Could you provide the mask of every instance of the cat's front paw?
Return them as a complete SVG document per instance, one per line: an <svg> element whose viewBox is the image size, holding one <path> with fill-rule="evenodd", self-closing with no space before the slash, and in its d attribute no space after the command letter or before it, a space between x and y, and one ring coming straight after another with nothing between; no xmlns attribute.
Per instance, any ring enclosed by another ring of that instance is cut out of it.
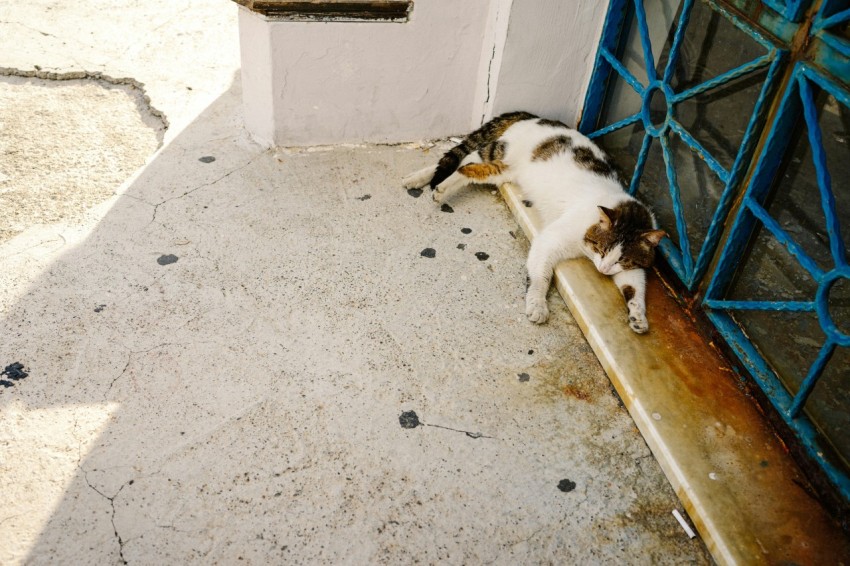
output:
<svg viewBox="0 0 850 566"><path fill-rule="evenodd" d="M549 314L548 306L545 298L539 298L527 297L526 304L526 315L531 322L538 324L543 324L548 320Z"/></svg>
<svg viewBox="0 0 850 566"><path fill-rule="evenodd" d="M649 325L644 314L640 313L630 313L629 318L629 326L635 333L642 334L646 333L649 329Z"/></svg>

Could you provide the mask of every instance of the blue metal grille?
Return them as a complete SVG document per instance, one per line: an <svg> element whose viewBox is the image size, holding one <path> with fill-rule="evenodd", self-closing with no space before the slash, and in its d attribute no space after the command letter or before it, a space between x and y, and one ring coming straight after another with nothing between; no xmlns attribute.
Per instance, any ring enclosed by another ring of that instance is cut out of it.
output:
<svg viewBox="0 0 850 566"><path fill-rule="evenodd" d="M850 0L822 0L815 15L810 0L611 0L579 128L628 166L628 191L667 211L662 227L672 235L660 245L666 260L688 289L705 291L702 307L806 450L846 500L850 501L850 284L847 250L850 245L850 154ZM689 31L698 9L721 17L763 51L741 48L744 60L695 84L684 84L675 77ZM735 91L727 86L743 79L759 85L758 95L746 111L746 125L729 117L727 129L745 128L741 141L725 154L681 116L685 103L706 94ZM720 187L719 196L687 186L697 178L688 171L698 159L713 178L711 187ZM706 229L696 226L693 210L702 208L711 217ZM710 263L717 262L711 277L706 277ZM667 184L659 190L645 188L653 184ZM659 38L658 29L670 32Z"/></svg>
<svg viewBox="0 0 850 566"><path fill-rule="evenodd" d="M804 62L795 67L792 81L783 97L777 118L767 141L767 146L758 163L714 277L707 290L704 304L709 310L709 316L739 355L791 428L799 434L809 452L830 474L845 496L850 499L850 480L844 472L825 459L814 426L801 412L837 348L850 346L850 336L839 329L830 311L830 291L837 282L850 279L850 271L836 207L835 188L830 173L815 101L815 89L823 89L846 107L850 107L850 96L836 83L824 77ZM817 178L818 195L824 215L832 265L825 270L769 212L765 206L798 120L802 116ZM735 311L815 312L825 339L796 392L792 394L778 374L729 314ZM817 287L813 296L803 301L729 300L724 297L739 264L743 249L751 235L759 226L766 229L810 275Z"/></svg>
<svg viewBox="0 0 850 566"><path fill-rule="evenodd" d="M764 54L685 90L675 92L672 81L679 58L682 43L695 0L683 0L666 64L660 77L657 72L643 1L616 0L611 2L601 42L598 49L596 65L586 98L585 107L579 129L592 139L601 137L641 121L646 132L629 185L629 192L633 194L637 191L652 144L660 144L663 154L678 243L666 238L661 245L662 252L671 266L689 288L695 287L704 273L715 250L733 197L746 170L764 115L766 104L773 89L785 52L777 48L764 36L716 6L711 5L764 48ZM676 106L694 97L765 68L769 70L734 162L728 169L676 119ZM724 187L703 241L692 245L670 142L674 136L683 142L707 165ZM640 98L641 104L632 115L611 124L598 124L605 92L613 72L619 75ZM624 25L632 11L635 15L643 51L643 68L648 79L646 85L637 79L616 56L626 30ZM654 123L649 108L657 92L662 94L666 104L666 115L661 123ZM698 251L695 258L692 251L695 247Z"/></svg>

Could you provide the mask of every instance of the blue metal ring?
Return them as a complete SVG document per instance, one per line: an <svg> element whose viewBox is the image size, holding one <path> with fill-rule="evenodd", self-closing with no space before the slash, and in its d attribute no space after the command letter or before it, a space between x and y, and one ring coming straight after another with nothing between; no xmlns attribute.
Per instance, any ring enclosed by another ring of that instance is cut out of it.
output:
<svg viewBox="0 0 850 566"><path fill-rule="evenodd" d="M820 324L824 332L830 340L841 346L850 346L850 336L842 332L837 326L833 320L829 310L828 299L829 293L832 287L838 280L843 279L850 280L850 267L842 265L824 275L820 282L816 295L816 308Z"/></svg>
<svg viewBox="0 0 850 566"><path fill-rule="evenodd" d="M663 135L668 131L673 114L673 105L674 93L669 85L659 80L651 82L644 90L642 104L641 115L645 130L651 136L657 138ZM653 94L656 90L660 90L665 98L665 104L667 108L667 112L663 123L657 126L651 121L650 110L650 103Z"/></svg>

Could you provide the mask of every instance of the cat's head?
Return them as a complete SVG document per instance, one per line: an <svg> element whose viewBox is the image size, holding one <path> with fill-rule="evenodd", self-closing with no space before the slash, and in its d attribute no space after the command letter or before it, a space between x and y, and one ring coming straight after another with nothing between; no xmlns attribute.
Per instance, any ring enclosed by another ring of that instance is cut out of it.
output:
<svg viewBox="0 0 850 566"><path fill-rule="evenodd" d="M590 226L584 235L584 245L590 258L600 273L607 275L613 275L622 271L639 268L645 269L651 266L655 257L655 249L666 233L662 230L655 229L652 215L646 207L637 201L631 200L620 203L613 209L599 206L599 221Z"/></svg>

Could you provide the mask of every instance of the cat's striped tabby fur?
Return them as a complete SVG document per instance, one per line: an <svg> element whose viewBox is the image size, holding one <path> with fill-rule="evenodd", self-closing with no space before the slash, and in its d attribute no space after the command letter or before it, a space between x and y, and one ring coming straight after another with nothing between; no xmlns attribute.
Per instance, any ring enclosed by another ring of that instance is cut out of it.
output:
<svg viewBox="0 0 850 566"><path fill-rule="evenodd" d="M626 301L631 329L639 334L648 331L645 304L645 269L652 265L657 245L666 234L658 229L654 217L648 208L625 192L605 153L585 136L560 122L540 118L525 112L514 112L497 117L469 135L440 159L439 163L408 175L403 181L405 188L420 188L430 184L435 202L444 202L460 190L473 183L500 184L511 181L539 212L545 227L532 243L527 262L529 285L526 297L526 314L533 323L544 323L549 314L546 298L554 268L562 260L584 256L590 259L601 273L612 276Z"/></svg>

